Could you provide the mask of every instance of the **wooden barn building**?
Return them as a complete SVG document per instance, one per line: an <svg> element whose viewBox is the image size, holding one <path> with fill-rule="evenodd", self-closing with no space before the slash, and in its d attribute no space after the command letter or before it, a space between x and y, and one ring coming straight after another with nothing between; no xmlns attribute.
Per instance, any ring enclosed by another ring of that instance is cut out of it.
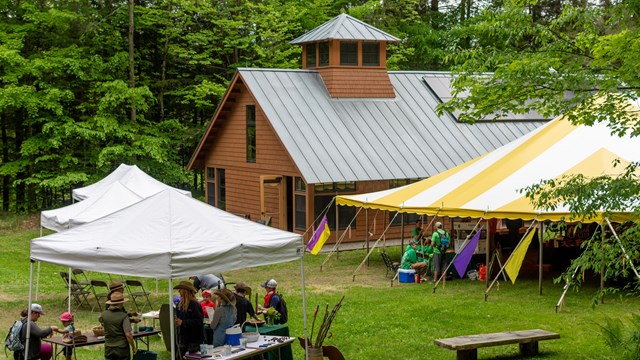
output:
<svg viewBox="0 0 640 360"><path fill-rule="evenodd" d="M302 47L302 69L275 69L241 68L235 73L225 94L189 163L189 169L204 169L206 176L206 201L210 204L253 220L265 220L275 227L301 233L307 230L337 194L364 193L392 188L434 175L486 153L533 130L547 121L536 114L516 115L508 119L492 119L471 125L459 122L455 114L437 115L436 106L450 98L451 73L426 71L388 71L386 67L386 45L400 39L343 13L291 42ZM334 242L336 233L342 234L358 209L350 207L331 207L328 216ZM368 212L369 232L375 236L380 234L393 214ZM343 242L365 240L365 212L361 211ZM387 236L399 236L401 220L397 217ZM413 219L405 215L406 232L410 235ZM341 231L334 231L336 220Z"/></svg>

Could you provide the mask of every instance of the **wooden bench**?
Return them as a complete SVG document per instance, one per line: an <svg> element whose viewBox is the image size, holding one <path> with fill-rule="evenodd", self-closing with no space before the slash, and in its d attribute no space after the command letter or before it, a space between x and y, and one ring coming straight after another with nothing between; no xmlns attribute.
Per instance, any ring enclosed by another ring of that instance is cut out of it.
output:
<svg viewBox="0 0 640 360"><path fill-rule="evenodd" d="M560 338L560 334L538 329L533 330L527 330L474 335L461 336L443 339L438 339L434 341L435 344L444 348L457 351L457 360L477 360L477 349L483 347L497 346L518 343L520 350L521 356L532 356L538 354L538 342L544 340L556 339Z"/></svg>

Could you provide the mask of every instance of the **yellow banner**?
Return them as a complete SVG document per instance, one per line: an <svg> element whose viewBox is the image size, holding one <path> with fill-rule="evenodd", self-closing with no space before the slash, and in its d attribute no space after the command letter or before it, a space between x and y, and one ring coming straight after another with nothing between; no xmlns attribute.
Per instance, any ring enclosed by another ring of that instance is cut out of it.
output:
<svg viewBox="0 0 640 360"><path fill-rule="evenodd" d="M511 280L514 285L518 275L523 261L530 244L535 233L537 229L534 228L530 231L517 247L514 251L511 257L506 265L505 264L504 270L507 274Z"/></svg>

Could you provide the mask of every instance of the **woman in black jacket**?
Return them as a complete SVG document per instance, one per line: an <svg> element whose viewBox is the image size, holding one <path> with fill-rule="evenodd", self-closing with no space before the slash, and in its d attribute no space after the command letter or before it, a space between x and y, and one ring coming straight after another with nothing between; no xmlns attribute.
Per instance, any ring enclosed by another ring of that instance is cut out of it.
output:
<svg viewBox="0 0 640 360"><path fill-rule="evenodd" d="M176 318L175 323L178 328L179 354L185 355L187 351L192 354L199 351L200 344L203 344L204 333L202 308L195 298L196 290L194 286L189 281L182 281L173 288L178 290L181 298L176 308Z"/></svg>
<svg viewBox="0 0 640 360"><path fill-rule="evenodd" d="M41 306L41 305L33 303L31 307L30 318L31 323L30 327L29 346L28 353L26 357L27 360L37 359L46 360L50 359L52 355L52 348L50 344L42 344L40 339L51 336L52 332L58 330L58 326L52 326L41 328L36 324L37 320L43 315L45 314ZM26 309L21 312L23 319L23 324L20 337L22 341L25 345L27 330L27 316L29 315L27 309Z"/></svg>

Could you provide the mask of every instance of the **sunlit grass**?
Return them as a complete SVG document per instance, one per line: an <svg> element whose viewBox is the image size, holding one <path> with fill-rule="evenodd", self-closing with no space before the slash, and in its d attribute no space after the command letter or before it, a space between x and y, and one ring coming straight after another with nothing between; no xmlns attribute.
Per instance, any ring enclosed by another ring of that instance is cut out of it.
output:
<svg viewBox="0 0 640 360"><path fill-rule="evenodd" d="M564 308L557 314L554 307L562 291L562 286L553 284L550 276L543 282L543 295L538 295L538 280L524 277L514 284L502 282L484 301L484 284L465 280L448 281L445 288L439 288L434 294L430 284L401 284L390 287L390 278L385 278L384 265L377 249L373 252L369 266L363 266L353 280L353 272L366 254L363 250L340 253L339 259L333 258L319 271L326 255L305 256L305 281L309 331L315 305L332 307L344 294L345 299L332 327L332 335L324 344L337 346L348 359L455 359L455 352L439 348L433 344L433 339L468 334L539 328L560 333L561 339L540 342L541 357L547 359L606 359L612 356L599 335L596 324L601 323L606 316L627 319L639 310L640 302L637 298L623 297L607 298L604 304L591 308L591 299L596 289L587 287L578 292L569 291ZM29 240L40 235L38 230L0 230L0 264L0 325L7 329L26 305L29 287ZM276 278L288 304L291 336L303 336L301 277L301 261L223 273L228 281L243 281L249 284L262 302L263 292L258 283L270 278ZM49 264L41 264L38 300L48 313L38 322L42 325L60 324L56 317L66 309L64 285L58 273L65 268ZM479 349L479 358L519 358L517 345ZM153 292L152 301L157 308L169 298L167 281L159 280L157 294L155 279L143 279L145 287ZM86 331L97 324L98 312L84 308L76 312L76 328ZM103 347L96 346L79 349L78 359L103 359ZM153 337L151 349L159 353L159 359L169 360L160 338ZM297 343L293 346L295 359L303 358L302 348ZM108 274L89 273L88 277L109 281ZM400 259L400 249L396 247L388 249L393 259Z"/></svg>

